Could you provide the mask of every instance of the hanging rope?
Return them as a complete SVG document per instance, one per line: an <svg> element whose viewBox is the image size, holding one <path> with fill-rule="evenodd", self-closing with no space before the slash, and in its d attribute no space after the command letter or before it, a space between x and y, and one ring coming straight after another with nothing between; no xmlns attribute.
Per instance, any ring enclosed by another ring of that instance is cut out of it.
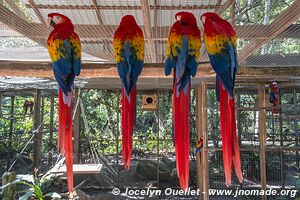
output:
<svg viewBox="0 0 300 200"><path fill-rule="evenodd" d="M81 99L80 98L80 103L81 111L82 115L85 128L86 135L88 139L91 150L92 157L94 162L97 163L99 163L99 159L96 152L95 147L92 143L91 138L90 129L86 116L84 107Z"/></svg>
<svg viewBox="0 0 300 200"><path fill-rule="evenodd" d="M18 159L23 153L24 151L27 147L36 134L40 133L41 130L44 123L43 120L38 127L37 129L32 131L32 134L28 141L27 141L25 145L18 155L17 157L11 165L7 171L10 171Z"/></svg>

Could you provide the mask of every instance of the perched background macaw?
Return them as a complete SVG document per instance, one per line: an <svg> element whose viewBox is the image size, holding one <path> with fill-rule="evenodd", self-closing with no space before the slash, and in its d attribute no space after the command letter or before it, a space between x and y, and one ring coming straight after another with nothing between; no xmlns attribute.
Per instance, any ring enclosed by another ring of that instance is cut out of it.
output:
<svg viewBox="0 0 300 200"><path fill-rule="evenodd" d="M174 123L173 127L175 144L177 172L181 188L185 190L188 188L189 176L189 156L190 148L189 150L190 118L190 82L191 76L195 76L197 69L198 61L200 56L201 40L200 30L199 30L195 16L191 13L187 12L180 12L175 15L176 22L173 25L170 32L167 44L165 68L165 74L169 75L173 67L174 71L173 108L173 117Z"/></svg>
<svg viewBox="0 0 300 200"><path fill-rule="evenodd" d="M223 19L215 13L207 12L200 17L204 27L204 40L209 57L212 67L216 73L216 93L218 101L220 101L220 124L222 139L223 161L224 165L225 179L228 188L231 183L232 162L233 160L236 174L240 182L243 181L238 140L236 131L235 108L234 93L235 79L238 68L237 53L236 48L237 42L236 33L230 23Z"/></svg>
<svg viewBox="0 0 300 200"><path fill-rule="evenodd" d="M273 104L272 113L272 119L274 116L275 111L276 113L276 106L279 105L280 99L278 92L278 86L277 82L274 81L270 83L269 101L269 102Z"/></svg>
<svg viewBox="0 0 300 200"><path fill-rule="evenodd" d="M48 38L48 50L52 63L53 70L55 78L58 83L58 96L59 100L58 105L59 120L58 137L58 149L65 157L67 172L68 189L70 197L72 197L73 191L73 161L72 138L72 104L75 76L79 76L81 69L81 46L79 37L74 31L74 26L69 18L59 13L52 13L48 15L48 24L54 28Z"/></svg>
<svg viewBox="0 0 300 200"><path fill-rule="evenodd" d="M138 77L141 73L144 65L144 38L143 33L141 29L137 24L134 17L131 15L125 15L121 20L120 24L118 28L115 32L113 42L114 53L117 65L117 69L121 80L122 86L122 130L122 159L124 163L124 167L128 170L130 166L130 162L132 147L132 137L133 129L135 124L136 112L136 84Z"/></svg>

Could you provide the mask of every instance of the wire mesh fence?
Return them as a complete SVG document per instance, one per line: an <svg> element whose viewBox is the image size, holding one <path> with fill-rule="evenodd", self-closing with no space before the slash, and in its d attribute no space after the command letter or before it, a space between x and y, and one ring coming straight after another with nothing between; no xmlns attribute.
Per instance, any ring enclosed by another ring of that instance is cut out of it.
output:
<svg viewBox="0 0 300 200"><path fill-rule="evenodd" d="M151 184L157 184L161 187L179 187L176 172L175 154L172 133L172 93L168 91L150 91L139 94L137 98L137 121L133 136L132 169L127 175L134 174L135 179L123 179L124 173L122 166L121 153L122 144L120 120L120 91L88 90L83 90L81 96L85 113L90 131L88 135L82 115L80 121L79 157L80 163L90 163L94 162L92 158L91 143L94 152L102 159L106 159L116 172L116 184L129 187L147 187ZM296 87L280 88L281 105L272 113L272 106L267 104L265 108L259 108L257 89L237 85L236 94L236 107L237 127L241 153L242 168L244 179L243 185L239 184L234 172L232 172L233 179L231 188L243 188L258 189L262 188L264 176L267 187L282 188L299 188L299 145L299 120L300 88ZM0 151L1 173L5 172L11 162L18 157L18 161L13 169L20 173L31 173L33 166L33 141L29 144L23 155L17 155L32 133L33 128L33 111L29 106L26 113L25 101L33 101L33 95L23 95L2 95L1 105L0 130ZM207 89L207 120L208 146L206 150L208 154L208 189L226 189L225 183L222 154L222 144L219 121L219 105L217 101L214 87L209 85ZM53 93L42 92L41 111L40 115L44 122L42 133L42 156L40 162L40 172L45 172L55 163L58 156L56 147L57 133L57 100ZM191 94L191 111L190 186L196 189L196 158L195 149L197 135L196 131L197 115L195 89ZM259 126L260 120L259 113L261 109L265 111L266 136L265 157L265 174L261 173L262 146ZM156 109L151 110L143 109L143 95L157 95ZM266 103L268 102L268 90L266 85L265 89ZM260 197L253 196L248 199L260 199ZM219 199L215 195L209 199ZM10 154L10 159L6 156Z"/></svg>

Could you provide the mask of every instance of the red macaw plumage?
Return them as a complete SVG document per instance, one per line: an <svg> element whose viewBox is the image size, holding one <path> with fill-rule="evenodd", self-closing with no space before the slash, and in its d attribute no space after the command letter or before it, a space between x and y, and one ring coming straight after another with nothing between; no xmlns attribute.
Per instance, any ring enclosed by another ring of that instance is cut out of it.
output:
<svg viewBox="0 0 300 200"><path fill-rule="evenodd" d="M121 119L122 127L122 159L124 163L124 167L128 170L130 166L130 162L132 147L132 137L133 129L135 124L136 112L136 84L138 77L141 73L144 65L144 38L143 33L132 15L125 15L122 19L118 28L115 32L113 42L114 53L117 65L117 69L121 80L122 86L122 121Z"/></svg>
<svg viewBox="0 0 300 200"><path fill-rule="evenodd" d="M173 25L170 32L167 44L166 54L165 73L168 76L171 72L173 67L174 71L173 106L173 114L174 126L173 128L175 145L177 173L179 178L180 187L185 190L188 188L189 176L189 156L190 148L189 150L190 120L190 82L191 76L195 76L197 70L198 62L200 56L201 40L200 30L199 30L195 16L191 13L187 12L180 12L175 15L176 22Z"/></svg>
<svg viewBox="0 0 300 200"><path fill-rule="evenodd" d="M201 20L204 26L204 40L211 64L216 74L216 90L217 98L220 102L220 125L222 137L222 144L225 179L227 187L231 184L232 160L234 164L236 174L240 182L243 181L238 140L236 129L235 108L234 93L235 77L237 72L238 66L236 46L237 40L235 31L229 22L223 19L215 13L208 12L201 16Z"/></svg>
<svg viewBox="0 0 300 200"><path fill-rule="evenodd" d="M58 104L59 114L58 143L58 149L65 157L67 172L68 191L71 198L73 195L73 160L72 137L72 102L75 76L79 76L81 69L81 47L80 40L77 34L75 33L73 24L69 18L59 13L52 13L48 15L48 23L54 28L48 38L48 50L52 63L53 70L55 78L58 83L58 95L59 100Z"/></svg>
<svg viewBox="0 0 300 200"><path fill-rule="evenodd" d="M278 86L277 82L274 81L270 83L270 87L269 102L273 104L272 113L272 118L274 117L274 113L275 113L277 109L276 106L279 105L280 101L280 98L278 92Z"/></svg>

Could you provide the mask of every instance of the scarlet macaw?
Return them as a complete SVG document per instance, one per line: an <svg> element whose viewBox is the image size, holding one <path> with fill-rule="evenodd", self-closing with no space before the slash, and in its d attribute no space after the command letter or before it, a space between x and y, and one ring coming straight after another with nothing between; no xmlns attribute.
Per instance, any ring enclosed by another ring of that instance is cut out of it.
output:
<svg viewBox="0 0 300 200"><path fill-rule="evenodd" d="M48 38L48 50L52 63L53 70L55 78L58 83L58 96L59 100L58 105L59 117L58 140L58 149L65 157L67 172L68 191L71 198L73 195L73 161L72 138L72 104L75 76L79 76L81 69L81 44L78 35L75 33L73 24L69 18L59 13L52 13L48 15L48 25L54 27Z"/></svg>
<svg viewBox="0 0 300 200"><path fill-rule="evenodd" d="M279 105L280 99L278 92L278 86L277 82L274 81L270 83L270 89L269 98L269 102L273 104L272 113L272 119L274 116L275 111L276 113L276 106Z"/></svg>
<svg viewBox="0 0 300 200"><path fill-rule="evenodd" d="M188 188L189 174L189 147L190 121L190 82L191 76L195 76L197 69L198 61L200 56L201 40L200 30L199 30L195 16L191 13L187 12L180 12L175 15L176 22L173 25L170 32L167 44L165 68L165 74L169 75L173 67L174 71L173 105L173 112L174 128L173 126L175 144L177 173L178 175L181 188L185 190Z"/></svg>
<svg viewBox="0 0 300 200"><path fill-rule="evenodd" d="M133 129L135 124L136 112L136 84L138 77L141 73L144 65L144 38L143 33L141 29L137 24L134 17L131 15L127 15L122 18L119 26L114 35L113 44L115 58L116 60L118 73L120 77L122 85L122 153L122 159L124 163L124 167L128 170L130 166L130 160L132 148L132 137Z"/></svg>
<svg viewBox="0 0 300 200"><path fill-rule="evenodd" d="M230 23L223 19L215 13L207 12L201 16L201 20L204 26L204 40L209 57L212 67L216 73L216 93L218 101L220 101L220 123L222 139L223 160L225 175L225 181L228 188L231 183L232 160L234 164L236 175L241 183L243 179L242 173L238 140L236 131L235 108L234 93L235 79L238 68L237 53L236 48L237 42L236 33Z"/></svg>

